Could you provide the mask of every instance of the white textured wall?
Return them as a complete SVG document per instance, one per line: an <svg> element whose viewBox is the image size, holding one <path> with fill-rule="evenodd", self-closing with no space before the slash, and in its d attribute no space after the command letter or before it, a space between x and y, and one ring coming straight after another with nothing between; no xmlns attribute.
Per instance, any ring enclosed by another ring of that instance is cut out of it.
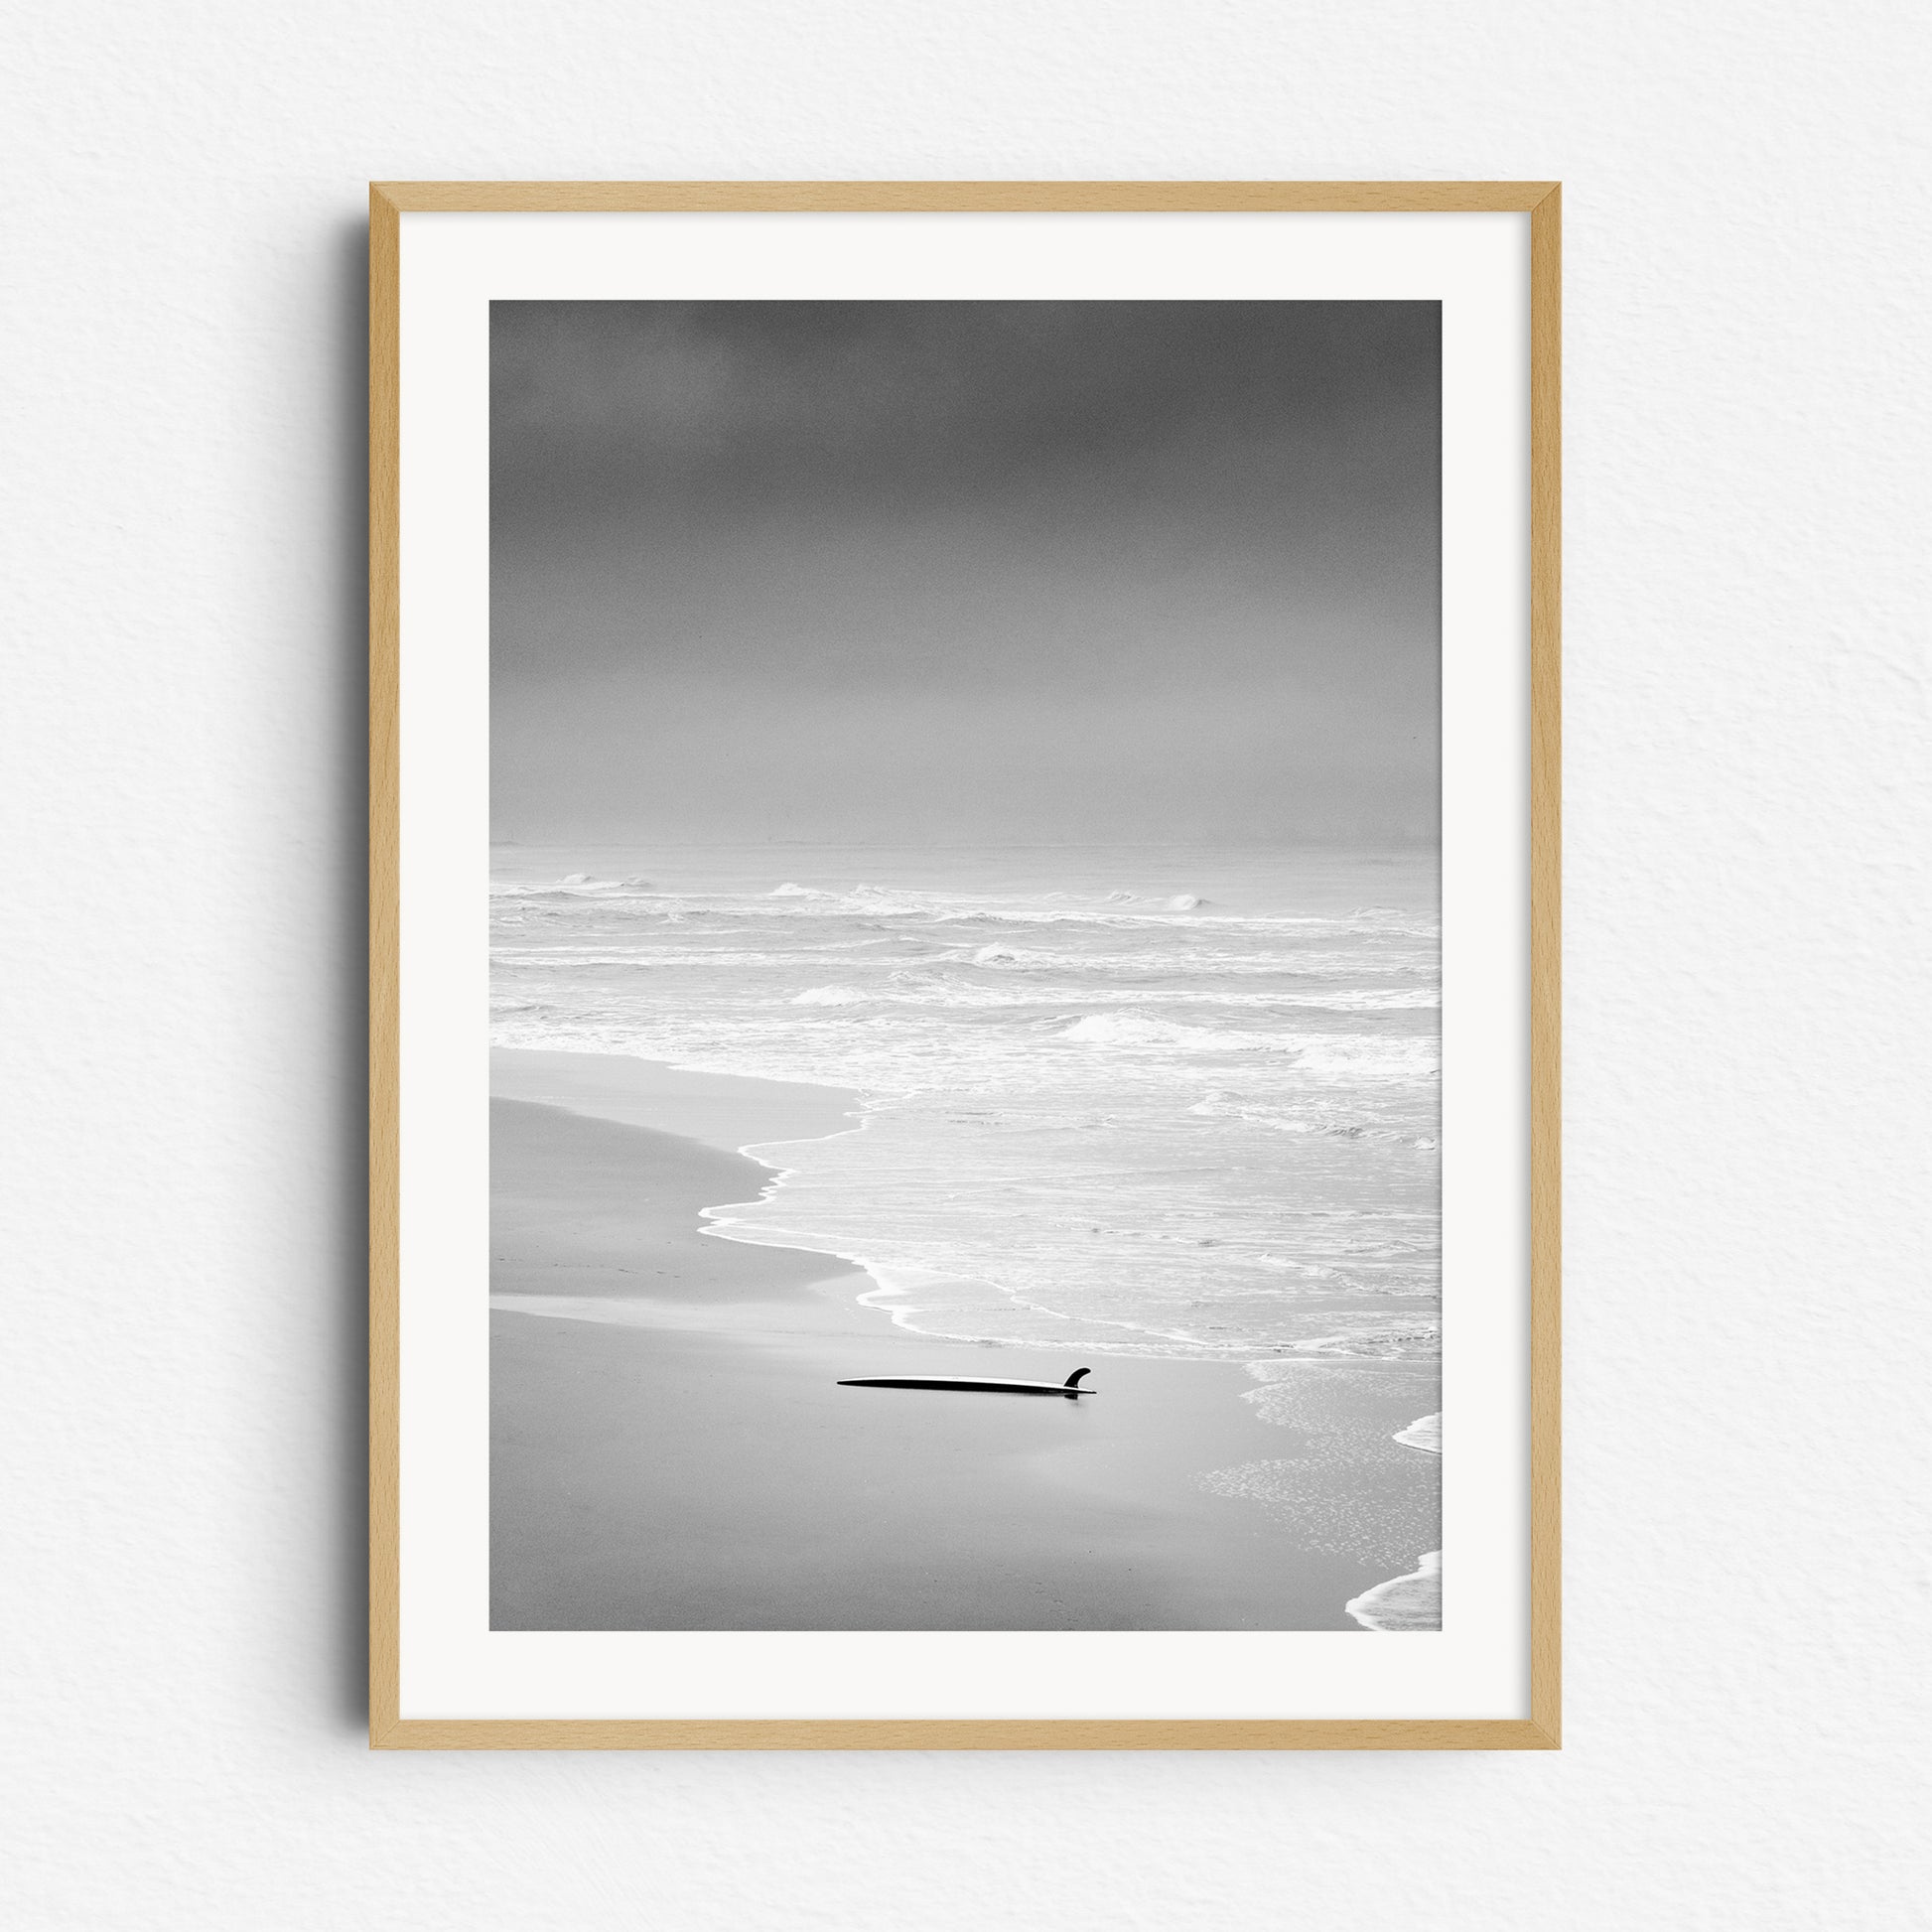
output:
<svg viewBox="0 0 1932 1932"><path fill-rule="evenodd" d="M0 1419L16 1500L7 1537L1 1884L21 1925L204 1929L1003 1926L1895 1927L1924 1910L1926 1519L1927 717L1926 54L1910 5L1112 4L520 5L498 0L141 5L13 5L4 88L4 775L6 1288ZM1569 216L1570 1744L1561 1756L368 1755L359 1702L360 246L368 176L1561 176Z"/></svg>

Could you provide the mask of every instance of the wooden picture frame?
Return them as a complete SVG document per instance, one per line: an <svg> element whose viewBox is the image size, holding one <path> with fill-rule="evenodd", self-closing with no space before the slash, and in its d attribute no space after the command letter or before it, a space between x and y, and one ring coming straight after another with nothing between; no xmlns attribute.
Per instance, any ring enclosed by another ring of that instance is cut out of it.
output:
<svg viewBox="0 0 1932 1932"><path fill-rule="evenodd" d="M371 1597L370 1744L380 1749L1554 1749L1560 1744L1559 1374L1560 1179L1560 187L1545 182L448 183L375 183L370 192L370 1542ZM866 212L1508 214L1528 217L1528 415L1529 858L1528 1494L1527 1715L1506 1718L1111 1719L794 1719L436 1718L402 1715L402 1461L401 866L402 514L402 222L410 213Z"/></svg>

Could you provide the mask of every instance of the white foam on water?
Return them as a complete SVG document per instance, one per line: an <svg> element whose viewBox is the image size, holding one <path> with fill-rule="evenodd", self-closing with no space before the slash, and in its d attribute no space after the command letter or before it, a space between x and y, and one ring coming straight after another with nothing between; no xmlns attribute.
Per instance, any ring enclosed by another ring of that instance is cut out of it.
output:
<svg viewBox="0 0 1932 1932"><path fill-rule="evenodd" d="M1168 1046L1209 1051L1238 1046L1238 1038L1199 1028L1129 1014L1086 1015L1061 1031L1058 1036L1070 1040L1101 1044L1135 1046Z"/></svg>
<svg viewBox="0 0 1932 1932"><path fill-rule="evenodd" d="M1422 1554L1417 1570L1374 1587L1343 1605L1347 1614L1368 1629L1378 1631L1439 1631L1442 1627L1441 1551Z"/></svg>
<svg viewBox="0 0 1932 1932"><path fill-rule="evenodd" d="M708 1216L714 1235L836 1254L908 1291L880 1301L904 1327L998 1342L1072 1341L1097 1348L1213 1356L1410 1357L1432 1349L1438 1285L1438 930L1428 875L1391 863L1210 855L1173 884L1173 855L1031 855L1037 890L977 883L1013 866L998 855L946 854L905 866L865 858L680 857L675 849L570 854L498 853L492 889L492 1036L497 1044L635 1055L692 1069L856 1088L865 1131L786 1148L784 1172L759 1197ZM1390 901L1399 878L1413 902Z"/></svg>
<svg viewBox="0 0 1932 1932"><path fill-rule="evenodd" d="M1419 1419L1393 1436L1395 1442L1438 1455L1442 1453L1442 1414L1436 1413Z"/></svg>

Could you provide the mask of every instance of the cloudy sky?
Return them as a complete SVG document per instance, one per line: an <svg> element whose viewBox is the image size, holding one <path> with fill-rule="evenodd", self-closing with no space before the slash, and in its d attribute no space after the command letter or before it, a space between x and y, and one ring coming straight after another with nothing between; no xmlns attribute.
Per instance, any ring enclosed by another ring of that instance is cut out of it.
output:
<svg viewBox="0 0 1932 1932"><path fill-rule="evenodd" d="M1439 308L1433 303L495 303L492 314L492 832L521 841L1404 841L1435 836L1438 733Z"/></svg>

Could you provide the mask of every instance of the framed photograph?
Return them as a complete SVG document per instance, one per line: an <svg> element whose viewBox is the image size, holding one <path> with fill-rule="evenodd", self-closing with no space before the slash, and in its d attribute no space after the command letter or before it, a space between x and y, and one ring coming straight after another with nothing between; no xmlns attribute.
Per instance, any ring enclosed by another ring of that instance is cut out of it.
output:
<svg viewBox="0 0 1932 1932"><path fill-rule="evenodd" d="M1555 1748L1558 1735L1559 191L1551 183L409 184L371 191L372 1743L397 1748Z"/></svg>

